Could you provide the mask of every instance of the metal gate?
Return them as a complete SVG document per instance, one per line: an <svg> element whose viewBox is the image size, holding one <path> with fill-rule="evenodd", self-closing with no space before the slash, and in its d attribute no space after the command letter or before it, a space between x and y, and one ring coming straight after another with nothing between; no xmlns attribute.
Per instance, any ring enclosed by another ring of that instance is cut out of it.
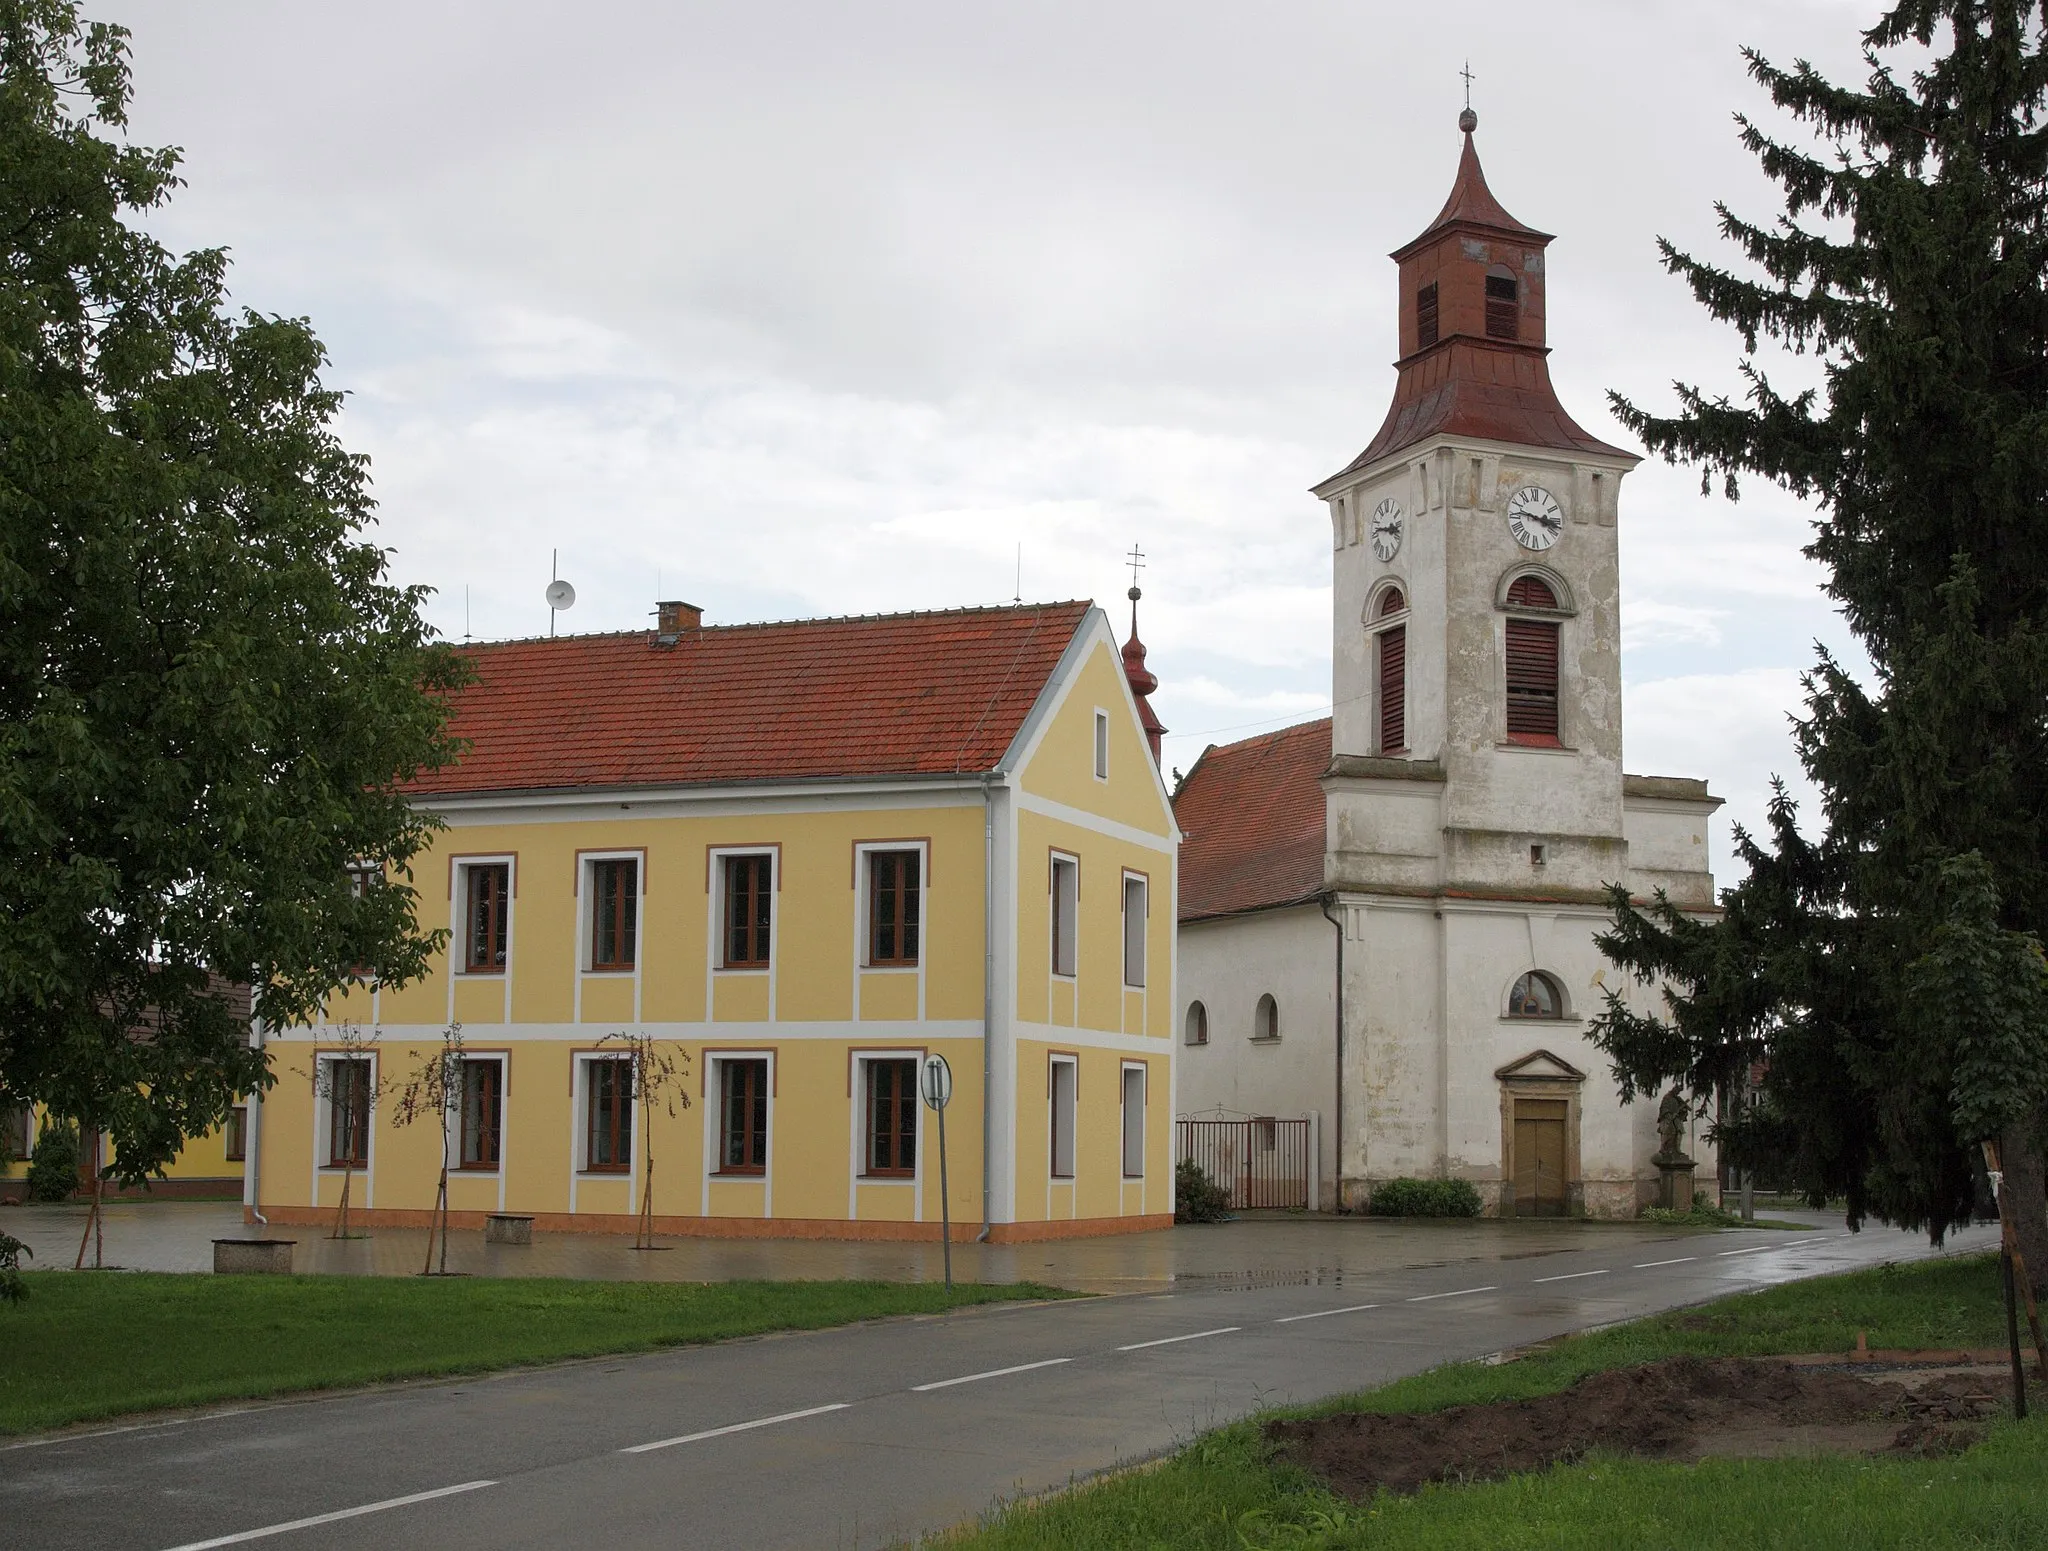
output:
<svg viewBox="0 0 2048 1551"><path fill-rule="evenodd" d="M1213 1180L1229 1191L1233 1209L1309 1207L1310 1120L1257 1117L1244 1119L1177 1119L1177 1160L1194 1162Z"/></svg>

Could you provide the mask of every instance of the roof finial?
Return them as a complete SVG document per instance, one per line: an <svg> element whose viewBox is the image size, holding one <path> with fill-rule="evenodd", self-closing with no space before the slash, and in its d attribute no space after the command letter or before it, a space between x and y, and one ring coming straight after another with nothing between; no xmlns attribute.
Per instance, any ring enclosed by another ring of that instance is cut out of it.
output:
<svg viewBox="0 0 2048 1551"><path fill-rule="evenodd" d="M1459 73L1464 83L1464 107L1458 119L1460 129L1468 135L1476 131L1477 117L1471 106L1471 86L1475 77L1470 69L1469 58Z"/></svg>
<svg viewBox="0 0 2048 1551"><path fill-rule="evenodd" d="M1132 631L1134 638L1136 633L1136 605L1142 596L1142 591L1138 584L1138 574L1145 564L1144 555L1135 543L1125 562L1132 570L1132 584L1127 593L1127 597L1132 604Z"/></svg>

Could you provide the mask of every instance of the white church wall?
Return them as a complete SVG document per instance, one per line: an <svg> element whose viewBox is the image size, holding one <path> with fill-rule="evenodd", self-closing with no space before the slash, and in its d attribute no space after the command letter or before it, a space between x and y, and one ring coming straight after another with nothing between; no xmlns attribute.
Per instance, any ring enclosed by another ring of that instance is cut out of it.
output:
<svg viewBox="0 0 2048 1551"><path fill-rule="evenodd" d="M1629 876L1631 891L1646 898L1661 887L1674 904L1691 909L1712 907L1715 899L1707 846L1708 822L1720 800L1705 797L1705 782L1668 778L1628 776L1623 819L1628 846ZM1693 789L1698 796L1662 795Z"/></svg>
<svg viewBox="0 0 2048 1551"><path fill-rule="evenodd" d="M1187 923L1180 927L1176 989L1179 997L1177 1088L1178 1115L1294 1116L1321 1115L1321 1156L1317 1169L1326 1208L1334 1198L1336 1159L1332 1116L1335 1084L1335 929L1317 905L1261 911L1213 921ZM1253 1039L1257 1003L1263 994L1274 995L1278 1008L1278 1039ZM1186 1045L1187 1009L1199 1000L1207 1013L1208 1044Z"/></svg>
<svg viewBox="0 0 2048 1551"><path fill-rule="evenodd" d="M1446 1073L1441 1030L1444 983L1440 920L1429 899L1346 901L1346 1071L1342 1170L1347 1207L1361 1204L1372 1182L1401 1176L1430 1177L1441 1172L1445 1136L1441 1103Z"/></svg>

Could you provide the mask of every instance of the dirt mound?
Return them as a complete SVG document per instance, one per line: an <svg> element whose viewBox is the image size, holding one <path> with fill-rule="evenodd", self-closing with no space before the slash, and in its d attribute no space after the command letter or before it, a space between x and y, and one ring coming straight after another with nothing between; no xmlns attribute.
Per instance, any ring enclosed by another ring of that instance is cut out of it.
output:
<svg viewBox="0 0 2048 1551"><path fill-rule="evenodd" d="M1382 1489L1408 1494L1433 1481L1483 1480L1539 1469L1598 1450L1646 1457L1694 1460L1711 1455L1757 1456L1825 1451L1945 1453L1977 1441L1983 1420L2001 1412L1994 1381L1972 1372L1872 1377L1767 1359L1681 1357L1591 1375L1560 1393L1524 1401L1462 1406L1421 1414L1352 1414L1269 1422L1264 1431L1286 1458L1317 1473L1342 1495L1360 1500Z"/></svg>

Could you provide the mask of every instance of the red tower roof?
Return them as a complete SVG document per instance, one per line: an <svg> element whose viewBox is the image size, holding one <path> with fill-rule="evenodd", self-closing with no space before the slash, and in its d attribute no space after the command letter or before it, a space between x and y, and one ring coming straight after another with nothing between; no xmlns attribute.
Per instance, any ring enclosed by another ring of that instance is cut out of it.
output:
<svg viewBox="0 0 2048 1551"><path fill-rule="evenodd" d="M1140 719L1156 766L1161 759L1162 737L1167 730L1159 720L1149 703L1149 695L1159 687L1159 680L1146 667L1146 649L1138 635L1136 605L1142 593L1134 585L1128 593L1132 606L1131 634L1121 653L1125 674L1134 696Z"/></svg>

